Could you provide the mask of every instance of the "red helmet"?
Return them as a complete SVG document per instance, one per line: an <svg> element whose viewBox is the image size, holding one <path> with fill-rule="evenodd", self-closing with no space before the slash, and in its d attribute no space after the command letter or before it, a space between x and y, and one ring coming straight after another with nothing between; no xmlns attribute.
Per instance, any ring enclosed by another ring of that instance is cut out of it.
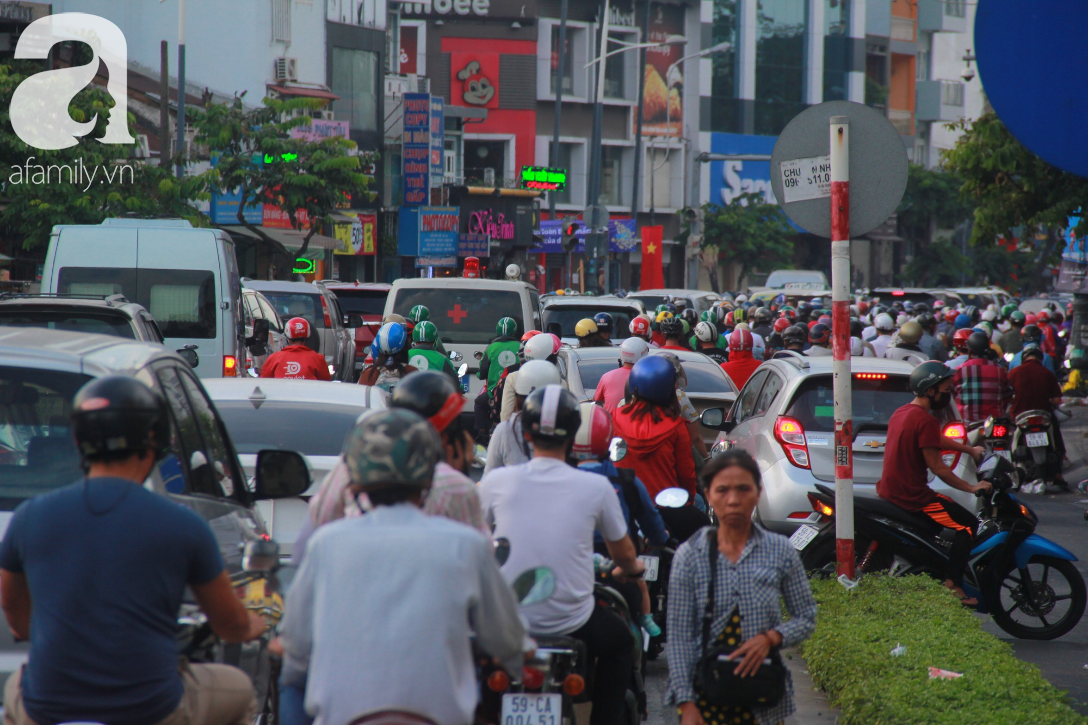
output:
<svg viewBox="0 0 1088 725"><path fill-rule="evenodd" d="M866 301L859 301L857 304L858 314L863 315L868 312L869 306Z"/></svg>
<svg viewBox="0 0 1088 725"><path fill-rule="evenodd" d="M734 324L734 313L731 311L727 313L725 320L725 325L728 327L732 327Z"/></svg>
<svg viewBox="0 0 1088 725"><path fill-rule="evenodd" d="M529 330L524 333L520 339L521 342L525 342L537 335L541 334L541 331L537 330Z"/></svg>
<svg viewBox="0 0 1088 725"><path fill-rule="evenodd" d="M647 339L652 335L650 321L645 317L640 315L631 319L629 326L630 335Z"/></svg>
<svg viewBox="0 0 1088 725"><path fill-rule="evenodd" d="M571 456L578 460L601 460L608 452L612 437L613 426L611 418L605 409L592 401L580 402L581 423L576 433L571 450Z"/></svg>
<svg viewBox="0 0 1088 725"><path fill-rule="evenodd" d="M287 323L285 329L285 334L288 339L307 339L310 335L310 323L304 318L296 317L290 319Z"/></svg>
<svg viewBox="0 0 1088 725"><path fill-rule="evenodd" d="M945 320L950 324L954 323L957 316L958 318L959 312L954 308L951 307L946 310L945 315Z"/></svg>
<svg viewBox="0 0 1088 725"><path fill-rule="evenodd" d="M730 351L753 351L754 339L750 331L742 329L740 330L735 330L729 335L728 342Z"/></svg>
<svg viewBox="0 0 1088 725"><path fill-rule="evenodd" d="M1048 310L1044 308L1040 310L1036 313L1036 317L1038 322L1045 322L1049 321L1050 314Z"/></svg>
<svg viewBox="0 0 1088 725"><path fill-rule="evenodd" d="M1037 324L1039 320L1037 314L1027 314L1025 318L1025 325L1033 325Z"/></svg>
<svg viewBox="0 0 1088 725"><path fill-rule="evenodd" d="M783 317L778 319L774 321L773 327L774 331L778 333L782 333L786 328L790 326L789 320Z"/></svg>
<svg viewBox="0 0 1088 725"><path fill-rule="evenodd" d="M967 353L967 340L974 331L972 328L963 328L956 331L953 336L953 345L956 351L963 353Z"/></svg>
<svg viewBox="0 0 1088 725"><path fill-rule="evenodd" d="M818 319L818 323L823 324L830 326L832 323L831 317L828 315L821 315Z"/></svg>

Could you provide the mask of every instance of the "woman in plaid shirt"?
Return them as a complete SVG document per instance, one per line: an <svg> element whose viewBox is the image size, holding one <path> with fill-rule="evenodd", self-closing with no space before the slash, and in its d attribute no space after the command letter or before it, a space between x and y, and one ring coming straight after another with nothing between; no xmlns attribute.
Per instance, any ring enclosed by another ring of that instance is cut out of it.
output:
<svg viewBox="0 0 1088 725"><path fill-rule="evenodd" d="M726 644L740 643L732 656L740 662L735 672L742 676L754 674L773 647L793 647L808 638L815 628L816 606L800 558L786 538L753 525L751 515L759 499L762 478L755 460L746 452L734 449L713 458L704 468L701 475L709 503L720 523L715 538L719 550L714 597L714 618L709 641L722 640ZM704 701L694 685L695 666L702 654L702 623L710 581L708 527L680 546L672 565L669 594L667 655L670 671L665 703L678 706L682 725L779 724L794 711L792 682L787 671L786 696L775 705L761 708L718 708ZM782 623L782 600L791 618Z"/></svg>

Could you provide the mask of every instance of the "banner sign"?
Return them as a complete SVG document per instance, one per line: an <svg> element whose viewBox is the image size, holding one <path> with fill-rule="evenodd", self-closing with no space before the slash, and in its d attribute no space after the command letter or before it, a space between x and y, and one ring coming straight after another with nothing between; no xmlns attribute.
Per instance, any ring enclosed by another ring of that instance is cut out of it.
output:
<svg viewBox="0 0 1088 725"><path fill-rule="evenodd" d="M345 121L320 119L313 118L310 124L293 128L289 133L292 138L301 139L311 142L316 142L335 137L349 138L349 123Z"/></svg>
<svg viewBox="0 0 1088 725"><path fill-rule="evenodd" d="M347 255L370 256L376 255L376 236L377 218L376 214L368 214L353 212L342 212L345 216L353 217L353 221L349 222L339 221L334 224L334 236L341 245L333 251L335 255Z"/></svg>
<svg viewBox="0 0 1088 725"><path fill-rule="evenodd" d="M429 203L429 197L431 166L431 96L426 93L405 93L403 97L404 110L403 115L403 204L407 206L421 206Z"/></svg>
<svg viewBox="0 0 1088 725"><path fill-rule="evenodd" d="M626 219L609 221L609 252L621 253L635 251L638 246L636 220ZM562 220L549 220L540 222L540 229L535 233L544 239L543 244L529 248L528 253L561 253L565 251L562 246ZM575 236L579 241L573 252L584 253L585 237L588 232L588 227L580 221L576 221L577 229Z"/></svg>
<svg viewBox="0 0 1088 725"><path fill-rule="evenodd" d="M487 234L460 234L458 245L458 257L473 257L484 258L489 256L490 240Z"/></svg>
<svg viewBox="0 0 1088 725"><path fill-rule="evenodd" d="M683 128L682 122L684 77L682 64L669 68L684 55L684 45L664 45L647 49L642 110L644 136L680 136ZM671 36L684 35L684 6L653 3L651 7L648 37L649 42L663 42Z"/></svg>
<svg viewBox="0 0 1088 725"><path fill-rule="evenodd" d="M459 243L459 207L400 207L399 219L398 253L402 256L440 258L456 257Z"/></svg>

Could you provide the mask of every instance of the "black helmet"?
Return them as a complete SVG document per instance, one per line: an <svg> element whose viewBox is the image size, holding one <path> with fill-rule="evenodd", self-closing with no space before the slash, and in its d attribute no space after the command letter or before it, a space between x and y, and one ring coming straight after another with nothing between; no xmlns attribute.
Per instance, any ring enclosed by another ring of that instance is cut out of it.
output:
<svg viewBox="0 0 1088 725"><path fill-rule="evenodd" d="M683 320L678 317L670 317L659 322L659 331L666 337L680 337L683 333Z"/></svg>
<svg viewBox="0 0 1088 725"><path fill-rule="evenodd" d="M927 361L917 366L910 375L910 386L913 393L916 397L922 397L930 388L955 375L955 371L939 361Z"/></svg>
<svg viewBox="0 0 1088 725"><path fill-rule="evenodd" d="M605 312L601 312L594 315L593 319L597 326L599 332L611 333L614 325L614 321L611 314Z"/></svg>
<svg viewBox="0 0 1088 725"><path fill-rule="evenodd" d="M1022 358L1026 360L1029 356L1037 356L1041 362L1045 358L1045 354L1038 343L1032 342L1023 345L1022 354L1021 352Z"/></svg>
<svg viewBox="0 0 1088 725"><path fill-rule="evenodd" d="M1025 325L1021 331L1022 339L1024 343L1033 342L1041 343L1042 339L1042 334L1040 328L1036 325Z"/></svg>
<svg viewBox="0 0 1088 725"><path fill-rule="evenodd" d="M755 312L755 321L759 324L768 324L772 321L773 313L768 308L762 307Z"/></svg>
<svg viewBox="0 0 1088 725"><path fill-rule="evenodd" d="M914 303L912 312L916 315L921 315L921 314L929 312L929 307L926 303L922 302Z"/></svg>
<svg viewBox="0 0 1088 725"><path fill-rule="evenodd" d="M412 410L391 408L387 410L375 409L362 414L348 433L344 445L343 454L352 484L367 490L403 487L425 490L431 486L435 467L440 458L442 444L434 427Z"/></svg>
<svg viewBox="0 0 1088 725"><path fill-rule="evenodd" d="M572 393L556 384L549 384L532 392L526 400L521 413L522 429L530 433L531 437L562 441L573 439L582 423L578 400Z"/></svg>
<svg viewBox="0 0 1088 725"><path fill-rule="evenodd" d="M927 312L923 312L917 316L916 321L921 325L924 330L928 330L936 321L935 317L931 314ZM918 305L914 306L917 310Z"/></svg>
<svg viewBox="0 0 1088 725"><path fill-rule="evenodd" d="M822 345L830 341L831 331L830 327L822 323L818 323L811 328L809 332L809 342L815 345Z"/></svg>
<svg viewBox="0 0 1088 725"><path fill-rule="evenodd" d="M699 315L693 308L684 308L679 315L680 319L687 321L692 328L699 322Z"/></svg>
<svg viewBox="0 0 1088 725"><path fill-rule="evenodd" d="M809 316L812 311L812 307L809 303L803 302L797 305L797 310L798 316L805 317Z"/></svg>
<svg viewBox="0 0 1088 725"><path fill-rule="evenodd" d="M853 337L862 338L865 327L861 321L856 319L851 319L850 328L850 336Z"/></svg>
<svg viewBox="0 0 1088 725"><path fill-rule="evenodd" d="M788 327L782 334L783 343L787 345L796 344L804 344L808 336L806 331L801 325L795 325Z"/></svg>
<svg viewBox="0 0 1088 725"><path fill-rule="evenodd" d="M989 339L985 333L976 331L970 334L966 343L968 350L971 355L978 356L984 355L990 348Z"/></svg>
<svg viewBox="0 0 1088 725"><path fill-rule="evenodd" d="M772 332L766 339L765 344L765 348L769 350L780 350L784 348L784 343L782 337L782 335L776 332Z"/></svg>
<svg viewBox="0 0 1088 725"><path fill-rule="evenodd" d="M71 413L72 425L75 441L82 457L90 461L123 458L149 450L164 451L169 445L170 436L169 421L166 404L162 397L142 382L126 376L107 376L90 381L76 393Z"/></svg>
<svg viewBox="0 0 1088 725"><path fill-rule="evenodd" d="M453 421L457 420L463 408L464 398L459 387L454 383L449 375L436 371L418 371L405 376L395 387L389 402L390 407L410 410L427 419L440 432L444 431Z"/></svg>

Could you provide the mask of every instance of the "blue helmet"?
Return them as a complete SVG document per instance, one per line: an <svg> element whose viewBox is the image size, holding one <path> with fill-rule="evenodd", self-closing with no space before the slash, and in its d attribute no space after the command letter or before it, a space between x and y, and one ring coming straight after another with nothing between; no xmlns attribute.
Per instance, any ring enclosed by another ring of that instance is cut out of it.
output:
<svg viewBox="0 0 1088 725"><path fill-rule="evenodd" d="M401 351L407 343L408 339L408 335L405 327L399 323L391 322L383 325L379 330L375 338L375 346L380 354L392 355Z"/></svg>
<svg viewBox="0 0 1088 725"><path fill-rule="evenodd" d="M593 319L597 326L599 332L611 333L614 324L614 320L611 314L605 312L601 312L594 315Z"/></svg>
<svg viewBox="0 0 1088 725"><path fill-rule="evenodd" d="M972 326L971 319L967 314L959 314L955 319L954 323L954 327L956 330L968 328Z"/></svg>
<svg viewBox="0 0 1088 725"><path fill-rule="evenodd" d="M632 393L642 398L661 405L666 404L676 396L676 372L671 362L663 356L657 355L648 355L635 363L630 373L629 382Z"/></svg>

